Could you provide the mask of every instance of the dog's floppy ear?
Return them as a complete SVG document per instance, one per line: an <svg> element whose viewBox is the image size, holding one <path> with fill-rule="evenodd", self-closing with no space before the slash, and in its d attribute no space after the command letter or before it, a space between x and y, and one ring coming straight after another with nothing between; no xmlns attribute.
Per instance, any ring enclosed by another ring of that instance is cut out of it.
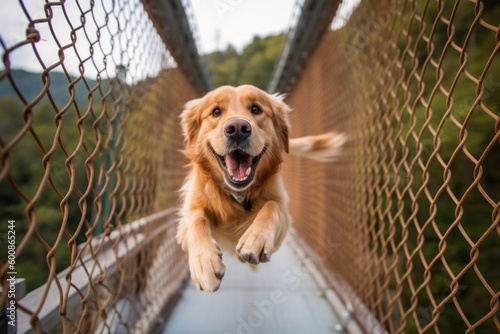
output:
<svg viewBox="0 0 500 334"><path fill-rule="evenodd" d="M291 109L284 101L286 94L276 94L272 95L274 113L275 117L275 124L278 134L280 140L283 146L283 150L287 153L289 152L289 137L290 123L288 117L288 115Z"/></svg>
<svg viewBox="0 0 500 334"><path fill-rule="evenodd" d="M180 116L181 118L181 123L185 140L188 145L192 143L197 136L200 126L200 120L199 111L201 103L201 99L195 99L190 101L185 104L184 109Z"/></svg>

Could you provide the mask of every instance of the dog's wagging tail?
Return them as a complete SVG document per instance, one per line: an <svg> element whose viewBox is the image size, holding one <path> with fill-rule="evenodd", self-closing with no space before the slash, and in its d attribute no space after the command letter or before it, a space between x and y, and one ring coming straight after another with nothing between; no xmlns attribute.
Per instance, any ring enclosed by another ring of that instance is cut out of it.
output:
<svg viewBox="0 0 500 334"><path fill-rule="evenodd" d="M277 250L285 236L291 220L288 210L288 197L279 172L284 154L289 153L324 162L332 162L341 155L341 149L346 139L344 134L331 132L318 135L289 139L290 127L288 116L291 109L284 101L284 95L271 95L251 85L245 85L237 87L224 86L210 92L203 97L187 103L181 115L181 123L185 140L184 153L190 162L188 174L181 189L182 205L179 211L177 237L179 243L188 254L190 272L193 283L200 290L214 292L219 288L225 272L225 267L222 261L222 249L243 261L254 265L270 261L273 252Z"/></svg>

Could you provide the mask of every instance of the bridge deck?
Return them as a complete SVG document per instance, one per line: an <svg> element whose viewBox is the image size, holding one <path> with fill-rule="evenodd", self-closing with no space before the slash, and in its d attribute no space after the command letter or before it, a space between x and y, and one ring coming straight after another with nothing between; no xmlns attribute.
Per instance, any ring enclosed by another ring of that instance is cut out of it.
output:
<svg viewBox="0 0 500 334"><path fill-rule="evenodd" d="M274 334L281 333L294 334L313 333L317 334L328 333L346 333L342 328L339 319L322 295L312 276L303 266L300 259L292 250L293 244L287 241L273 257L270 263L261 265L255 273L248 266L229 256L225 256L226 274L219 291L213 294L199 292L189 283L172 313L163 331L164 334L194 334L202 333L226 334L245 333Z"/></svg>

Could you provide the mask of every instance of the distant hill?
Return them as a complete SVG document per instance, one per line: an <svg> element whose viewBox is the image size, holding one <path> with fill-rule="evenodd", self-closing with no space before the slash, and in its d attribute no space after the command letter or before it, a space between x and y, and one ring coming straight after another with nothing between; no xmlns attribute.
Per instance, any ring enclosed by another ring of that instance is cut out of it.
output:
<svg viewBox="0 0 500 334"><path fill-rule="evenodd" d="M229 45L226 50L213 52L204 56L209 70L211 74L212 81L215 87L226 85L233 85L252 84L265 90L270 82L274 68L280 56L286 40L286 35L285 33L263 37L255 36L252 41L243 48L242 52L238 52L235 48Z"/></svg>
<svg viewBox="0 0 500 334"><path fill-rule="evenodd" d="M33 100L43 89L44 85L42 81L41 73L36 73L30 72L20 69L15 69L10 71L16 85L25 98L29 101ZM52 71L49 75L50 80L49 89L50 93L58 108L61 108L68 103L70 97L70 93L68 89L70 82L64 73ZM75 84L75 99L78 104L83 106L87 104L87 99L88 89L82 79ZM0 98L11 95L17 95L7 78L3 78L0 82ZM92 88L97 84L96 80L85 78L87 85ZM71 77L71 81L75 79L75 77ZM42 98L46 101L48 97Z"/></svg>

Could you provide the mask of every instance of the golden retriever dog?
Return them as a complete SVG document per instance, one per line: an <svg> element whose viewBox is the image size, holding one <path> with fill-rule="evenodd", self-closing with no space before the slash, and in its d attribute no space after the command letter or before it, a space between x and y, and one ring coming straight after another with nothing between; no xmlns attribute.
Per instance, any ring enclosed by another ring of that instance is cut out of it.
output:
<svg viewBox="0 0 500 334"><path fill-rule="evenodd" d="M186 146L184 153L190 161L189 173L181 190L183 205L179 212L177 239L183 250L188 252L189 267L193 283L200 290L214 292L218 289L225 272L221 248L239 256L241 260L254 265L270 261L272 253L278 249L286 233L291 221L287 208L288 198L279 172L283 153L291 153L322 161L329 161L339 154L344 135L329 133L323 135L289 139L290 125L287 117L291 109L284 103L282 95L271 95L251 85L237 87L225 86L210 92L203 97L187 103L181 116L181 120Z"/></svg>

